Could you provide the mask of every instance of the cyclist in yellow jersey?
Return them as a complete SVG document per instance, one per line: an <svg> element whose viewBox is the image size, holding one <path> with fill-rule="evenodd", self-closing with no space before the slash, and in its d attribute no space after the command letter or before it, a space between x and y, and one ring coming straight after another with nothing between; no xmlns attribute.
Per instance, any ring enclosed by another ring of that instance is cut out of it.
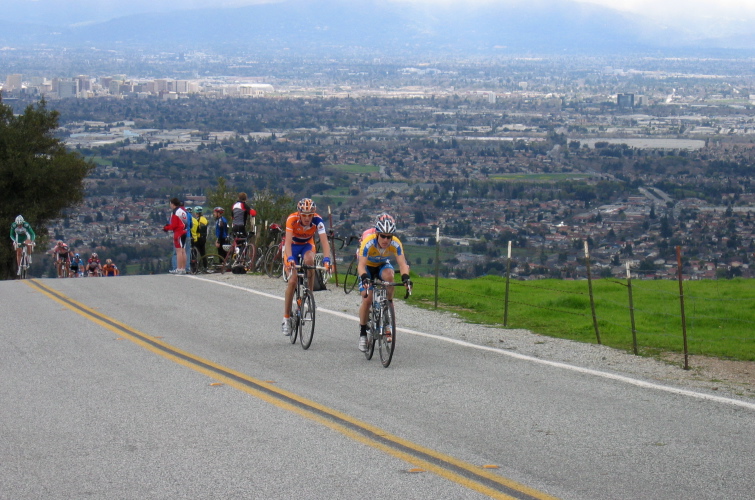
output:
<svg viewBox="0 0 755 500"><path fill-rule="evenodd" d="M360 323L359 342L358 347L360 351L365 352L368 346L367 337L369 311L371 307L373 293L369 282L377 278L387 282L393 282L395 272L390 260L392 256L398 264L401 275L401 281L408 287L411 283L409 277L409 266L405 257L402 244L395 234L396 227L394 219L389 214L381 214L375 224L375 232L369 235L366 231L358 253L358 273L360 277L360 292L363 298L359 311ZM388 301L392 302L394 290L392 286L387 292Z"/></svg>

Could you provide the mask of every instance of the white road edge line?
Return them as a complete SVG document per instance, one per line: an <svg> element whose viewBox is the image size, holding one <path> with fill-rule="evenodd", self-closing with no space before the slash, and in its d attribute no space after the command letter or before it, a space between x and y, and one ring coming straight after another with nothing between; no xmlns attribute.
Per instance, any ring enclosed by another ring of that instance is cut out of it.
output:
<svg viewBox="0 0 755 500"><path fill-rule="evenodd" d="M396 330L414 335L455 344L462 346L495 353L518 359L581 373L605 378L645 388L653 389L690 397L744 407L755 411L755 404L739 400L682 389L644 381L625 376L577 366L559 362L545 360L497 348L475 344L464 341L399 327ZM282 301L283 297L252 289L208 279L192 276L186 276L191 278L228 287ZM359 317L317 306L317 311L329 314L358 322Z"/></svg>

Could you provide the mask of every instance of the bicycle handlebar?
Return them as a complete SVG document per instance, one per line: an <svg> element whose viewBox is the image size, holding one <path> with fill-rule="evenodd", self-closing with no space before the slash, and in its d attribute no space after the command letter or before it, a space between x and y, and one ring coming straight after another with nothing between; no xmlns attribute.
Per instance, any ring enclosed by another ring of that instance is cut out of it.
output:
<svg viewBox="0 0 755 500"><path fill-rule="evenodd" d="M399 286L406 286L406 293L403 299L407 299L412 293L412 287L413 285L411 281L406 282L387 282L380 279L376 279L372 280L368 280L370 283L378 285L387 287L392 286L394 287Z"/></svg>

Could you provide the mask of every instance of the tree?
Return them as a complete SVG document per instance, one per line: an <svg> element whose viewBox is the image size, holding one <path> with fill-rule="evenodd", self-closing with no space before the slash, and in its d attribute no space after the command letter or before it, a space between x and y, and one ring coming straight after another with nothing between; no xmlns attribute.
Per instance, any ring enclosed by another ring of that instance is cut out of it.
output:
<svg viewBox="0 0 755 500"><path fill-rule="evenodd" d="M21 213L42 238L42 243L47 232L45 226L46 222L60 217L62 210L83 201L85 192L84 180L96 167L91 161L87 161L77 152L67 150L64 143L52 135L58 126L59 113L47 109L44 99L36 105L29 105L21 115L14 116L12 109L0 102L0 192L4 194L0 199L0 221L8 228L15 217ZM0 238L0 277L7 279L14 275L15 260L10 238Z"/></svg>

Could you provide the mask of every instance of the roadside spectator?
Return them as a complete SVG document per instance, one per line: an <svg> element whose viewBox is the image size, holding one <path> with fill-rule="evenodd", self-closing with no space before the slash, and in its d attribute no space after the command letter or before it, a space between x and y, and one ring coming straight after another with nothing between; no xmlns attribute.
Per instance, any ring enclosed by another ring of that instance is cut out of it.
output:
<svg viewBox="0 0 755 500"><path fill-rule="evenodd" d="M206 246L208 227L208 220L203 214L203 206L195 206L193 212L195 220L193 221L192 228L192 234L193 244L197 249L199 258L205 266L206 264L205 260L206 250Z"/></svg>
<svg viewBox="0 0 755 500"><path fill-rule="evenodd" d="M215 228L216 240L215 245L222 261L226 258L227 252L223 247L228 244L228 226L227 221L223 215L225 210L221 207L215 207L213 211L215 219Z"/></svg>
<svg viewBox="0 0 755 500"><path fill-rule="evenodd" d="M163 229L166 232L173 231L173 245L175 250L177 263L175 268L169 271L172 274L181 275L186 273L186 260L185 247L187 235L187 223L183 222L188 218L186 212L181 208L179 200L175 197L170 200L170 204L172 212L169 224L166 224Z"/></svg>

